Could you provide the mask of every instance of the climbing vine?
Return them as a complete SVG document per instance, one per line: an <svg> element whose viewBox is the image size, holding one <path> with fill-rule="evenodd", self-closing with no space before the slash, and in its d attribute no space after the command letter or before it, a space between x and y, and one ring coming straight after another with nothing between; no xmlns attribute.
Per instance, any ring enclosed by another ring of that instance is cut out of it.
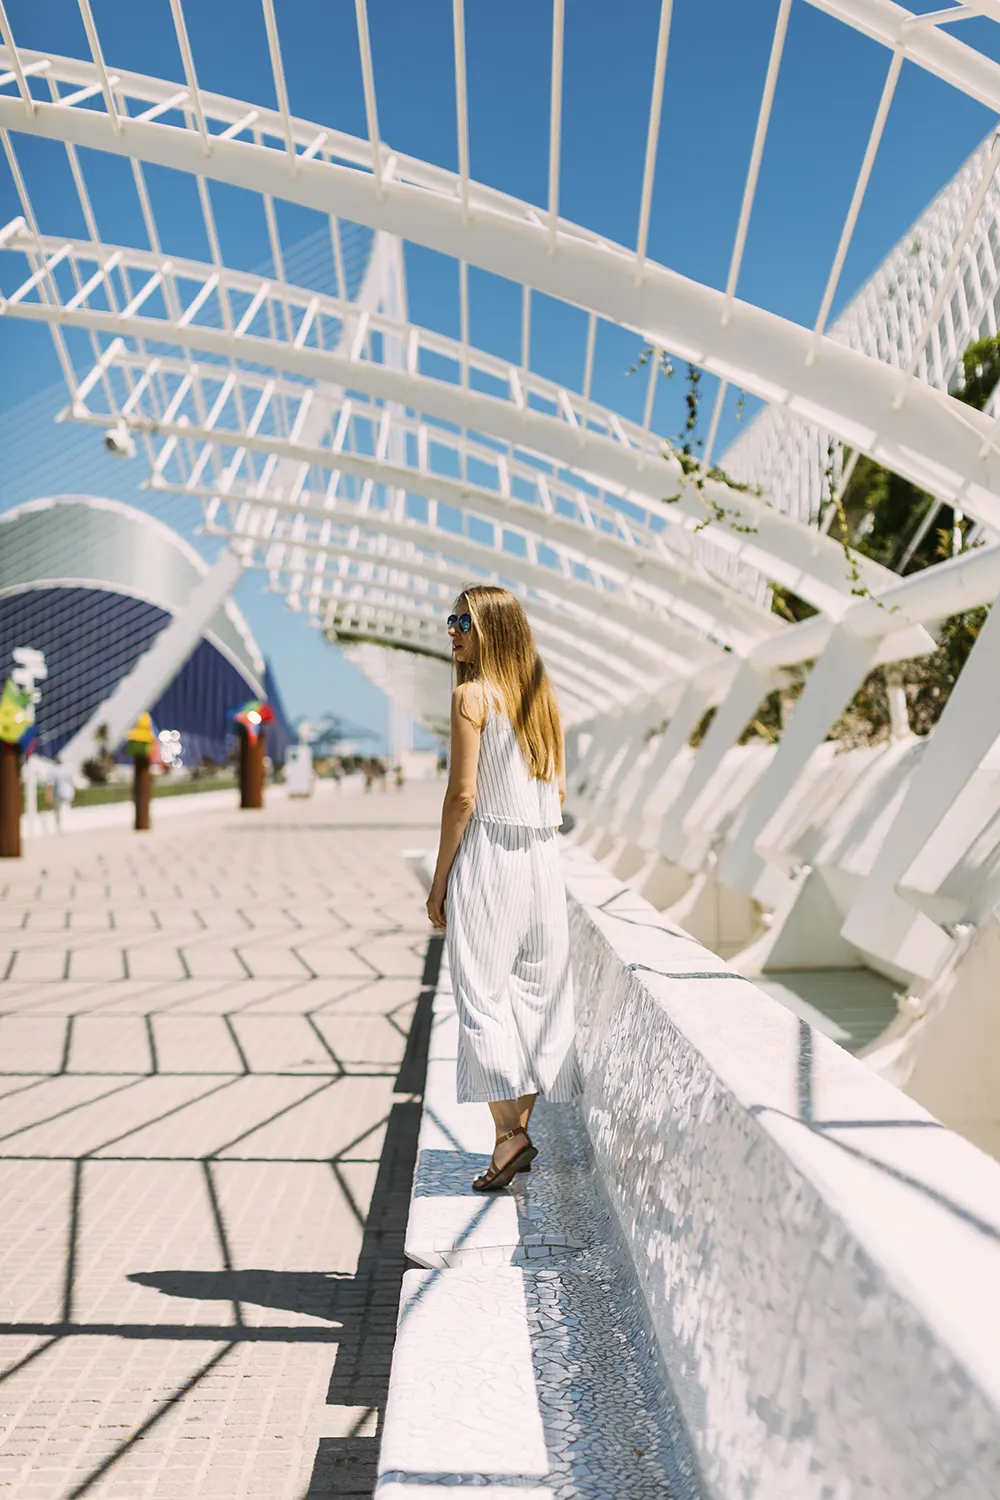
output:
<svg viewBox="0 0 1000 1500"><path fill-rule="evenodd" d="M851 595L887 607L868 589L861 571L861 559L868 558L899 574L916 571L963 552L969 544L970 521L941 503L941 525L927 524L937 498L864 455L854 455L831 439L827 446L823 473L821 521L832 520L830 531L842 547ZM903 678L912 728L925 735L937 721L987 616L987 609L975 609L947 618L937 630L938 648L933 654L903 665ZM688 363L684 399L684 423L678 436L665 444L665 456L676 458L686 481L694 485L706 510L698 532L713 523L728 524L732 530L752 533L737 510L729 511L705 491L708 480L717 480L740 492L761 493L731 479L718 465L705 465L699 425L702 371ZM890 735L890 718L884 670L874 670L829 735L846 745L878 743ZM952 396L982 412L1000 382L1000 335L974 341L965 351ZM778 738L783 717L780 695L775 691L762 706L746 733L748 737ZM816 611L787 589L774 584L771 591L772 610L793 623L807 618ZM656 359L664 378L674 378L675 368L666 353L646 346L630 373ZM691 737L696 745L711 719L711 710ZM742 419L746 397L739 393L736 420ZM664 496L664 504L676 503L681 495ZM917 254L921 246L915 241L910 253ZM802 685L792 683L790 697Z"/></svg>
<svg viewBox="0 0 1000 1500"><path fill-rule="evenodd" d="M821 516L834 509L835 534L844 554L846 574L852 596L873 601L885 608L864 581L858 558L868 556L890 567L893 560L878 555L876 533L878 518L869 515L871 506L864 503L880 487L893 489L893 501L904 503L911 514L915 507L929 508L934 499L862 456L855 461L853 478L845 488L838 483L838 468L842 471L850 453L843 451L838 465L838 443L829 439L824 467ZM693 528L697 534L713 524L725 525L738 534L755 535L758 528L745 522L739 509L725 507L707 488L708 481L717 481L738 492L760 495L760 489L732 479L720 466L703 462L704 441L700 433L701 369L689 361L686 367L683 428L673 440L665 440L665 456L677 460L685 480L696 490L704 508L704 518ZM1000 375L1000 340L985 340L966 351L964 389L985 401ZM643 348L628 373L632 375L655 359L662 376L672 380L676 370L667 352L648 345ZM788 618L801 619L808 608L786 590L772 589L772 608ZM736 412L737 421L742 421L747 395L739 391ZM681 492L662 497L665 504L679 503ZM864 509L853 526L851 513L861 501ZM904 517L893 516L899 523L894 535L897 542Z"/></svg>
<svg viewBox="0 0 1000 1500"><path fill-rule="evenodd" d="M745 522L740 511L721 504L706 488L708 481L722 482L731 490L746 493L759 494L759 490L730 478L717 464L706 466L701 455L705 443L699 432L701 392L700 385L702 372L698 366L689 362L686 367L685 420L681 431L674 440L665 440L665 456L677 459L685 480L697 491L706 515L694 528L697 534L713 523L726 524L734 532L749 535L756 534L758 528ZM633 374L657 358L660 372L665 378L673 378L676 371L667 353L646 345L628 373ZM742 421L745 405L745 392L739 391L737 403L737 421ZM682 495L678 493L662 497L665 504L678 504Z"/></svg>
<svg viewBox="0 0 1000 1500"><path fill-rule="evenodd" d="M885 605L874 595L865 583L859 568L857 551L851 547L851 534L841 488L837 483L836 468L837 445L831 438L828 443L823 479L826 497L825 506L832 505L835 509L840 541L847 568L847 576L853 596L872 600L883 609Z"/></svg>

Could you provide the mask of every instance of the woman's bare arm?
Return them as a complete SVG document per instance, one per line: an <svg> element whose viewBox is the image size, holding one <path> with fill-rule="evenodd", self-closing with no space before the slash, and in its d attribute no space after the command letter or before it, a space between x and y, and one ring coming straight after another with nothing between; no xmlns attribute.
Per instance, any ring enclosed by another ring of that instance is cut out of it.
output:
<svg viewBox="0 0 1000 1500"><path fill-rule="evenodd" d="M459 684L453 692L451 708L451 760L448 784L443 804L439 848L435 872L427 905L428 914L433 926L445 928L445 898L448 876L474 806L481 731L484 707L482 690L478 683Z"/></svg>

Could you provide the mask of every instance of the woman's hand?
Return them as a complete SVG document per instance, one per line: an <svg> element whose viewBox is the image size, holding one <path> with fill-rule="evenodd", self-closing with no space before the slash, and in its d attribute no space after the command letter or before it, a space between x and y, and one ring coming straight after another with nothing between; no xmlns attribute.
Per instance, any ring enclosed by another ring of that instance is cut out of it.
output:
<svg viewBox="0 0 1000 1500"><path fill-rule="evenodd" d="M431 923L435 928L442 929L446 928L445 911L445 903L446 887L436 881L432 885L426 904L426 909Z"/></svg>

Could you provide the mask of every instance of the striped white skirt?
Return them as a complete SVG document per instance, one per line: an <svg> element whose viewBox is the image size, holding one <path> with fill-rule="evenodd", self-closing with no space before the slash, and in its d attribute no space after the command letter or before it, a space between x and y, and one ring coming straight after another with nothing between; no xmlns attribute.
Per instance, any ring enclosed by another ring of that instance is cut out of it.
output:
<svg viewBox="0 0 1000 1500"><path fill-rule="evenodd" d="M565 891L555 830L486 823L474 818L469 821L450 874L446 899L446 941L460 1028L457 1069L458 1102L492 1102L537 1092L554 1101L568 1101L579 1089Z"/></svg>

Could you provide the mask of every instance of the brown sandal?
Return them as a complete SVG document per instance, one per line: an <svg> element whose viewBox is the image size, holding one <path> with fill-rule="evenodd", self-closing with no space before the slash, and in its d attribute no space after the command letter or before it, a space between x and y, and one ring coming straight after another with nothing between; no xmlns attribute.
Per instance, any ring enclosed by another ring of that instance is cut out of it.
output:
<svg viewBox="0 0 1000 1500"><path fill-rule="evenodd" d="M539 1153L522 1126L497 1137L496 1144L501 1144L523 1133L527 1144L523 1149L517 1153L501 1168L497 1167L492 1159L485 1173L473 1181L473 1189L478 1192L496 1191L508 1185L518 1173L530 1170L531 1163Z"/></svg>

